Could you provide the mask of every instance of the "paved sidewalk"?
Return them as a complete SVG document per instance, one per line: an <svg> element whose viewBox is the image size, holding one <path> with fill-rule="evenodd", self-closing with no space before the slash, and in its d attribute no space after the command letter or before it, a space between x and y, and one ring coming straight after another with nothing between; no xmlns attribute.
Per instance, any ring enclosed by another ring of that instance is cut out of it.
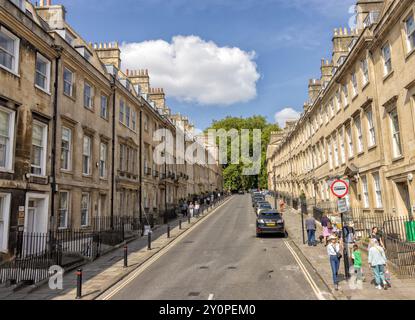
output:
<svg viewBox="0 0 415 320"><path fill-rule="evenodd" d="M335 291L334 289L331 270L326 248L323 244L319 244L315 247L310 247L306 244L303 244L302 235L301 216L297 210L287 209L284 218L289 236L319 274L332 291L333 295L338 299L343 300L384 300L404 300L415 299L415 279L399 279L392 274L392 287L387 290L378 290L371 283L373 277L367 262L367 254L362 251L363 269L366 281L355 286L353 266L350 271L352 278L346 282L344 275L344 263L342 258L339 274L341 281L339 285L340 291ZM320 225L315 238L322 234Z"/></svg>
<svg viewBox="0 0 415 320"><path fill-rule="evenodd" d="M152 250L147 250L147 237L143 237L133 241L128 244L128 267L124 268L123 264L124 254L124 248L122 247L111 252L83 266L83 283L82 290L83 300L93 300L116 283L120 281L140 266L181 235L203 220L216 210L214 208L198 218L192 219L189 225L186 217L182 218L182 229L179 230L178 219L170 223L171 227L170 238L167 238L167 226L163 225L152 232ZM76 296L76 276L75 270L64 275L63 280L63 290L51 290L47 283L31 292L29 288L6 296L0 296L0 299L7 300L73 300Z"/></svg>

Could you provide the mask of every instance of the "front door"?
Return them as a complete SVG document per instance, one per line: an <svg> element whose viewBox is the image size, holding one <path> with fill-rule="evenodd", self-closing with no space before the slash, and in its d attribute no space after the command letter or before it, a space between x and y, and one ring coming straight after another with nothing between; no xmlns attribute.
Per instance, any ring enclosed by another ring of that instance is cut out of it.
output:
<svg viewBox="0 0 415 320"><path fill-rule="evenodd" d="M398 193L397 198L397 207L396 205L397 210L396 214L400 216L404 215L411 216L411 210L410 197L409 192L408 185L405 181L400 183L396 183Z"/></svg>
<svg viewBox="0 0 415 320"><path fill-rule="evenodd" d="M23 242L23 253L26 255L38 254L45 250L48 240L47 230L48 224L48 196L41 194L32 194L28 193L26 199L26 205L24 229Z"/></svg>

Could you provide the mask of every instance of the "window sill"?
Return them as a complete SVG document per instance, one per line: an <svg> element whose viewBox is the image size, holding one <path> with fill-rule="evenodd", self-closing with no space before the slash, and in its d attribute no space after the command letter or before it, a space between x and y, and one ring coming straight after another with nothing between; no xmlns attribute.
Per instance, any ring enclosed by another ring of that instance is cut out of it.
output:
<svg viewBox="0 0 415 320"><path fill-rule="evenodd" d="M377 148L377 144L375 144L373 145L368 147L368 151L370 151L376 148Z"/></svg>
<svg viewBox="0 0 415 320"><path fill-rule="evenodd" d="M2 168L0 168L0 173L5 173L14 174L14 170L10 169Z"/></svg>
<svg viewBox="0 0 415 320"><path fill-rule="evenodd" d="M30 177L33 177L42 179L46 179L49 177L45 175L38 175L30 173Z"/></svg>
<svg viewBox="0 0 415 320"><path fill-rule="evenodd" d="M93 108L93 107L84 106L85 109L93 113L95 113L94 109Z"/></svg>
<svg viewBox="0 0 415 320"><path fill-rule="evenodd" d="M82 177L87 178L92 178L92 174L82 174Z"/></svg>
<svg viewBox="0 0 415 320"><path fill-rule="evenodd" d="M389 73L384 76L383 81L384 82L385 82L390 78L391 78L394 73L394 70L391 70Z"/></svg>
<svg viewBox="0 0 415 320"><path fill-rule="evenodd" d="M370 85L370 81L368 81L368 82L364 84L362 88L362 92L365 91L366 88Z"/></svg>
<svg viewBox="0 0 415 320"><path fill-rule="evenodd" d="M344 107L344 109L347 109L349 107L350 103L347 103Z"/></svg>
<svg viewBox="0 0 415 320"><path fill-rule="evenodd" d="M406 54L405 59L406 61L410 59L415 53L415 48L414 48Z"/></svg>
<svg viewBox="0 0 415 320"><path fill-rule="evenodd" d="M51 95L50 91L47 90L35 84L35 88L43 93L48 95L51 96Z"/></svg>
<svg viewBox="0 0 415 320"><path fill-rule="evenodd" d="M358 98L359 94L357 93L353 96L352 101L353 102Z"/></svg>
<svg viewBox="0 0 415 320"><path fill-rule="evenodd" d="M19 78L20 78L20 75L16 72L13 70L9 69L6 67L2 65L0 65L0 69L4 69L2 70L6 71L11 74Z"/></svg>
<svg viewBox="0 0 415 320"><path fill-rule="evenodd" d="M357 153L357 157L361 157L364 153L364 151L360 151L362 152Z"/></svg>
<svg viewBox="0 0 415 320"><path fill-rule="evenodd" d="M398 156L400 157L396 157L392 159L392 162L397 162L405 158L403 157L405 156Z"/></svg>
<svg viewBox="0 0 415 320"><path fill-rule="evenodd" d="M72 176L73 172L72 170L61 169L61 173L67 174L71 174Z"/></svg>
<svg viewBox="0 0 415 320"><path fill-rule="evenodd" d="M72 95L69 95L64 92L63 95L64 96L69 99L70 99L75 102L76 102L76 97Z"/></svg>

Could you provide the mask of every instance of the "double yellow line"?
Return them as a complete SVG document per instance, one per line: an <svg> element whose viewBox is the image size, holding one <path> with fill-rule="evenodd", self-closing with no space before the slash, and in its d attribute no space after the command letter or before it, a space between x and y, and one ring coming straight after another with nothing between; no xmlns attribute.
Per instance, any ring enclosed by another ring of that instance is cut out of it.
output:
<svg viewBox="0 0 415 320"><path fill-rule="evenodd" d="M318 300L326 300L326 299L321 291L315 282L306 268L297 254L288 242L289 241L284 241L284 242L286 246L293 256L300 268L304 276L311 287Z"/></svg>

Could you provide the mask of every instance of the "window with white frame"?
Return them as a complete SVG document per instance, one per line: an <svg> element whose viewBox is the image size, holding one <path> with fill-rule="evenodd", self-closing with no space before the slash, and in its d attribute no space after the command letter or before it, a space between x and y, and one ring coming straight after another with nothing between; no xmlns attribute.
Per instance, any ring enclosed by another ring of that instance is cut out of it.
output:
<svg viewBox="0 0 415 320"><path fill-rule="evenodd" d="M335 114L335 112L334 99L331 99L330 104L330 108L331 118L333 118Z"/></svg>
<svg viewBox="0 0 415 320"><path fill-rule="evenodd" d="M330 170L333 169L333 157L332 148L332 144L331 140L328 140L327 142L329 163L329 168Z"/></svg>
<svg viewBox="0 0 415 320"><path fill-rule="evenodd" d="M101 95L101 101L100 116L105 119L109 118L108 117L108 97L105 95Z"/></svg>
<svg viewBox="0 0 415 320"><path fill-rule="evenodd" d="M89 225L90 207L90 194L88 193L82 193L81 202L81 227L85 227Z"/></svg>
<svg viewBox="0 0 415 320"><path fill-rule="evenodd" d="M13 73L17 74L19 65L19 53L20 39L10 32L4 27L0 26L0 67L1 67Z"/></svg>
<svg viewBox="0 0 415 320"><path fill-rule="evenodd" d="M73 90L74 74L73 72L66 68L64 68L63 77L63 91L65 95L72 97L73 95Z"/></svg>
<svg viewBox="0 0 415 320"><path fill-rule="evenodd" d="M348 97L349 96L348 92L348 88L347 84L346 84L342 86L343 97L344 101L344 105L345 107L349 104Z"/></svg>
<svg viewBox="0 0 415 320"><path fill-rule="evenodd" d="M130 127L130 123L131 109L129 105L127 103L126 107L125 118L125 125L128 127Z"/></svg>
<svg viewBox="0 0 415 320"><path fill-rule="evenodd" d="M321 147L322 155L322 159L323 163L326 162L326 151L324 143L324 140L322 140Z"/></svg>
<svg viewBox="0 0 415 320"><path fill-rule="evenodd" d="M392 136L393 153L393 157L396 158L402 156L402 148L400 136L400 128L398 114L396 109L389 113L390 119L391 132Z"/></svg>
<svg viewBox="0 0 415 320"><path fill-rule="evenodd" d="M378 172L372 174L373 177L375 193L375 198L376 204L375 202L376 208L381 208L383 207L382 194L381 187L380 176Z"/></svg>
<svg viewBox="0 0 415 320"><path fill-rule="evenodd" d="M93 107L93 98L94 94L93 92L93 88L89 83L85 82L84 85L84 106L89 109L92 109Z"/></svg>
<svg viewBox="0 0 415 320"><path fill-rule="evenodd" d="M344 164L345 164L346 160L345 149L344 130L344 128L341 128L339 134L340 143L340 147L341 163Z"/></svg>
<svg viewBox="0 0 415 320"><path fill-rule="evenodd" d="M9 229L10 214L10 210L11 194L4 193L0 193L0 252L5 253L9 252L8 251Z"/></svg>
<svg viewBox="0 0 415 320"><path fill-rule="evenodd" d="M346 128L346 133L348 148L348 154L349 158L353 157L354 155L354 148L353 141L352 130L350 126Z"/></svg>
<svg viewBox="0 0 415 320"><path fill-rule="evenodd" d="M61 169L64 170L71 170L72 150L72 130L66 127L62 127L61 146Z"/></svg>
<svg viewBox="0 0 415 320"><path fill-rule="evenodd" d="M132 125L132 130L134 130L135 132L136 128L136 121L137 115L135 111L132 111L131 117Z"/></svg>
<svg viewBox="0 0 415 320"><path fill-rule="evenodd" d="M70 194L69 191L60 191L59 194L59 228L63 229L68 227L69 207L69 198Z"/></svg>
<svg viewBox="0 0 415 320"><path fill-rule="evenodd" d="M148 127L149 119L148 115L144 115L144 130L147 131L149 130L149 125Z"/></svg>
<svg viewBox="0 0 415 320"><path fill-rule="evenodd" d="M410 52L415 49L415 27L414 16L412 12L411 14L405 21L406 32L408 48L408 52Z"/></svg>
<svg viewBox="0 0 415 320"><path fill-rule="evenodd" d="M49 92L50 90L50 81L51 63L49 60L39 53L38 52L36 56L36 60L35 83L36 87L39 88L44 91Z"/></svg>
<svg viewBox="0 0 415 320"><path fill-rule="evenodd" d="M336 93L336 109L338 112L341 108L341 93L339 89Z"/></svg>
<svg viewBox="0 0 415 320"><path fill-rule="evenodd" d="M44 176L46 175L46 167L47 145L47 136L48 126L45 124L35 120L34 119L32 129L32 141L31 164L31 173L35 175Z"/></svg>
<svg viewBox="0 0 415 320"><path fill-rule="evenodd" d="M325 119L326 125L329 121L329 114L328 107L326 104L325 109Z"/></svg>
<svg viewBox="0 0 415 320"><path fill-rule="evenodd" d="M338 167L339 166L339 162L338 145L337 138L334 134L333 138L334 152L334 163L335 167Z"/></svg>
<svg viewBox="0 0 415 320"><path fill-rule="evenodd" d="M99 168L100 178L106 178L107 176L107 161L108 147L107 143L101 142L100 145L100 157Z"/></svg>
<svg viewBox="0 0 415 320"><path fill-rule="evenodd" d="M84 175L90 175L91 173L91 165L92 145L92 141L91 137L85 135L83 138L83 159L82 163L83 167L82 172Z"/></svg>
<svg viewBox="0 0 415 320"><path fill-rule="evenodd" d="M368 59L366 58L361 61L361 69L362 73L363 85L364 87L368 82L369 84L369 74L368 63Z"/></svg>
<svg viewBox="0 0 415 320"><path fill-rule="evenodd" d="M354 120L355 127L356 131L357 139L357 153L359 153L363 152L364 147L363 142L363 135L362 130L360 117L356 117Z"/></svg>
<svg viewBox="0 0 415 320"><path fill-rule="evenodd" d="M356 96L358 93L358 86L357 79L355 71L353 74L352 72L351 78L352 86L353 96Z"/></svg>
<svg viewBox="0 0 415 320"><path fill-rule="evenodd" d="M122 100L120 100L119 109L119 121L120 123L124 123L125 109L124 101Z"/></svg>
<svg viewBox="0 0 415 320"><path fill-rule="evenodd" d="M13 151L14 139L15 117L15 112L0 106L0 170L5 170L9 171L12 170L13 157L14 153Z"/></svg>
<svg viewBox="0 0 415 320"><path fill-rule="evenodd" d="M375 145L376 143L376 136L373 118L373 114L372 109L370 109L366 112L366 116L368 128L368 147L371 147Z"/></svg>
<svg viewBox="0 0 415 320"><path fill-rule="evenodd" d="M319 112L319 121L320 127L323 123L323 107L320 107Z"/></svg>
<svg viewBox="0 0 415 320"><path fill-rule="evenodd" d="M384 67L384 74L385 76L392 72L392 63L391 48L389 43L388 43L383 47L382 48L382 52Z"/></svg>
<svg viewBox="0 0 415 320"><path fill-rule="evenodd" d="M370 205L369 200L369 193L368 188L367 177L366 176L362 176L361 179L362 186L363 200L363 207L365 208L369 208Z"/></svg>

